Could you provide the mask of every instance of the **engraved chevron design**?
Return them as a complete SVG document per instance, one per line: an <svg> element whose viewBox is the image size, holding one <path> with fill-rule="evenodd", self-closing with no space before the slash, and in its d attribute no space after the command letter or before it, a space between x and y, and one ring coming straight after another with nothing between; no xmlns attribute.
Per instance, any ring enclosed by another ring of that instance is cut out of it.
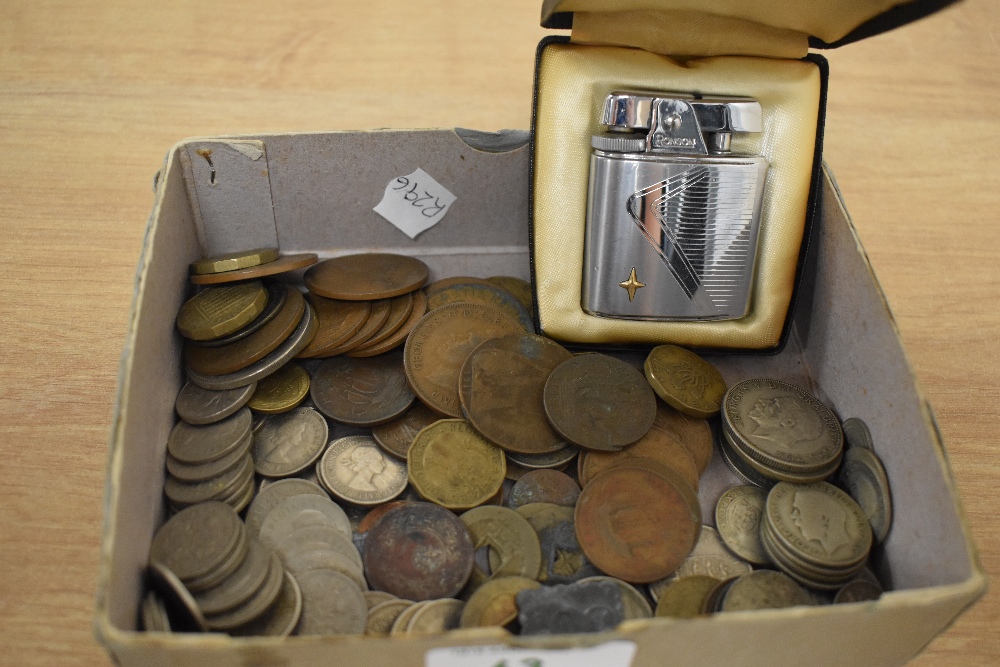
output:
<svg viewBox="0 0 1000 667"><path fill-rule="evenodd" d="M751 259L750 237L758 173L753 169L721 169L713 166L697 165L685 171L658 182L634 193L627 202L627 210L639 230L654 249L688 297L693 299L701 289L717 308L727 308L742 292L748 263Z"/></svg>

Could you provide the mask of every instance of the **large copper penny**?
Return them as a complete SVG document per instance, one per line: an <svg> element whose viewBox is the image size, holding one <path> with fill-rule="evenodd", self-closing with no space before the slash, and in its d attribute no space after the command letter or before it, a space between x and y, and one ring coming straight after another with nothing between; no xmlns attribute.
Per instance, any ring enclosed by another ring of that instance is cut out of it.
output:
<svg viewBox="0 0 1000 667"><path fill-rule="evenodd" d="M385 253L362 253L328 259L309 269L304 276L304 282L311 291L329 298L349 300L368 300L383 299L414 291L426 283L429 273L427 265L417 258Z"/></svg>
<svg viewBox="0 0 1000 667"><path fill-rule="evenodd" d="M382 341L375 343L366 342L350 351L347 356L356 357L369 357L384 353L398 347L405 342L410 332L426 312L426 298L421 290L412 293L412 307L406 319L399 328Z"/></svg>
<svg viewBox="0 0 1000 667"><path fill-rule="evenodd" d="M710 424L706 419L696 418L685 415L661 401L657 401L657 411L651 431L659 431L679 442L689 451L696 463L699 475L705 472L712 458L714 449L714 438Z"/></svg>
<svg viewBox="0 0 1000 667"><path fill-rule="evenodd" d="M310 395L317 408L328 417L340 423L361 427L369 427L390 421L402 415L414 401L414 395L407 384L401 353L396 352L368 359L357 359L345 357L330 358L321 363L312 380Z"/></svg>
<svg viewBox="0 0 1000 667"><path fill-rule="evenodd" d="M326 350L323 354L317 356L327 357L344 354L365 343L380 330L387 320L390 313L392 300L384 299L371 302L371 310L368 318L359 330L340 345L334 348Z"/></svg>
<svg viewBox="0 0 1000 667"><path fill-rule="evenodd" d="M570 507L575 506L580 493L580 487L570 476L560 471L545 469L529 471L517 481L511 490L508 505L513 509L532 503L548 503Z"/></svg>
<svg viewBox="0 0 1000 667"><path fill-rule="evenodd" d="M236 372L263 358L288 338L302 319L306 305L301 293L293 287L288 286L285 304L277 315L260 329L249 336L228 345L210 348L186 344L184 352L188 367L198 373L209 375L222 375Z"/></svg>
<svg viewBox="0 0 1000 667"><path fill-rule="evenodd" d="M514 321L498 310L479 304L458 303L445 306L427 313L412 330L405 345L404 360L407 378L411 386L422 401L434 410L453 417L461 417L461 411L458 388L460 372L463 364L473 350L487 340L510 334L522 333L523 329Z"/></svg>
<svg viewBox="0 0 1000 667"><path fill-rule="evenodd" d="M589 452L585 458L581 469L580 484L585 485L599 473L628 459L637 458L646 458L660 462L679 473L692 489L698 490L699 474L698 466L689 450L665 431L658 429L654 426L637 442L617 452Z"/></svg>
<svg viewBox="0 0 1000 667"><path fill-rule="evenodd" d="M309 292L305 297L313 307L318 319L317 331L311 342L299 354L299 358L306 358L327 356L326 352L341 345L349 339L359 330L369 317L371 304L365 301L359 302L328 299Z"/></svg>
<svg viewBox="0 0 1000 667"><path fill-rule="evenodd" d="M426 285L424 290L428 297L448 287L458 284L468 284L491 285L492 283L485 279L469 276L453 276L440 279Z"/></svg>
<svg viewBox="0 0 1000 667"><path fill-rule="evenodd" d="M373 427L372 434L375 440L382 449L399 459L406 460L409 449L418 432L443 417L418 401L414 403L404 415L387 423Z"/></svg>
<svg viewBox="0 0 1000 667"><path fill-rule="evenodd" d="M583 490L577 504L575 520L578 541L588 559L607 574L632 583L647 583L667 576L682 563L696 543L700 529L700 514L697 505L692 506L684 490L666 478L652 471L630 466L622 466L607 470L594 478Z"/></svg>
<svg viewBox="0 0 1000 667"><path fill-rule="evenodd" d="M519 334L488 340L475 349L462 366L459 389L460 400L467 419L482 435L505 450L525 454L544 454L558 451L566 447L563 438L551 427L545 413L543 395L546 380L551 372L562 363L572 358L572 354L560 345L544 337L531 334Z"/></svg>
<svg viewBox="0 0 1000 667"><path fill-rule="evenodd" d="M364 549L364 559L368 581L374 588L388 592L404 599L417 601L455 596L462 588L472 572L474 555L472 541L464 524L453 513L442 507L429 503L407 503L388 512L367 534Z"/></svg>
<svg viewBox="0 0 1000 667"><path fill-rule="evenodd" d="M362 342L353 348L351 352L359 347L376 345L388 338L406 323L414 304L414 293L407 293L389 300L384 300L373 304L385 303L388 308L388 315L381 327Z"/></svg>
<svg viewBox="0 0 1000 667"><path fill-rule="evenodd" d="M433 310L449 304L458 303L477 303L495 308L520 323L523 329L530 332L534 331L533 324L529 313L514 296L507 291L489 284L478 284L458 283L428 294L428 309Z"/></svg>
<svg viewBox="0 0 1000 667"><path fill-rule="evenodd" d="M303 268L317 263L317 255L313 253L304 253L282 256L273 261L255 266L213 274L191 275L192 284L203 285L225 283L275 275Z"/></svg>
<svg viewBox="0 0 1000 667"><path fill-rule="evenodd" d="M496 276L485 279L490 283L505 290L513 295L530 314L533 309L533 296L531 284L519 278L508 276Z"/></svg>
<svg viewBox="0 0 1000 667"><path fill-rule="evenodd" d="M545 411L552 426L568 441L587 449L609 451L618 450L638 440L650 430L656 415L656 397L643 375L623 361L603 354L583 354L569 359L553 370L545 384L543 396Z"/></svg>

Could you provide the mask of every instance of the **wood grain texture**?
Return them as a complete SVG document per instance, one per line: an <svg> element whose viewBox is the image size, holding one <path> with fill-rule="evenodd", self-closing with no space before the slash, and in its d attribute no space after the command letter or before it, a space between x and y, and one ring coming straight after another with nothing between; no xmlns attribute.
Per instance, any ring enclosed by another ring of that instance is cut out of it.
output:
<svg viewBox="0 0 1000 667"><path fill-rule="evenodd" d="M0 665L108 665L91 633L108 432L134 273L151 204L151 179L170 145L188 136L382 127L526 128L529 123L534 48L544 33L538 26L538 0L476 3L458 0L269 3L258 0L228 6L191 0L165 3L8 1L0 4L0 256L0 564ZM999 6L986 0L972 0L916 24L833 52L826 153L899 323L914 368L934 406L984 565L991 576L1000 573L1000 543L993 506L1000 462L994 442L1000 429L1000 309L997 305L1000 177L990 161L1000 88ZM914 662L921 665L991 665L1000 661L1000 597L991 592Z"/></svg>

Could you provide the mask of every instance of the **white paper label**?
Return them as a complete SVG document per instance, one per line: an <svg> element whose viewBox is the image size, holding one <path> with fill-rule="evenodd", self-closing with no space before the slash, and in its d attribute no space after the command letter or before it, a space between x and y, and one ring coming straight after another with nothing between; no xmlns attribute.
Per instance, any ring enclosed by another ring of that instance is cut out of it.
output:
<svg viewBox="0 0 1000 667"><path fill-rule="evenodd" d="M556 649L542 649L512 648L502 645L453 647L432 649L425 654L424 667L630 667L636 650L636 643L629 641L613 641L588 648Z"/></svg>
<svg viewBox="0 0 1000 667"><path fill-rule="evenodd" d="M411 240L424 231L435 225L443 219L457 197L419 167L411 174L393 179L387 184L382 200L373 210L409 236Z"/></svg>

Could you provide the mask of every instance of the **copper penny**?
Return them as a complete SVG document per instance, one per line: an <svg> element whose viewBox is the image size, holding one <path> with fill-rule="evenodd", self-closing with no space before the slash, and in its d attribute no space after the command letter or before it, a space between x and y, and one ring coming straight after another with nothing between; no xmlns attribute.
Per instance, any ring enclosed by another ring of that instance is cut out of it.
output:
<svg viewBox="0 0 1000 667"><path fill-rule="evenodd" d="M485 279L469 276L451 276L453 277L444 278L437 280L427 285L424 290L428 297L448 287L458 284L468 284L491 285L492 283Z"/></svg>
<svg viewBox="0 0 1000 667"><path fill-rule="evenodd" d="M401 327L407 321L414 304L414 293L407 293L391 299L374 303L385 303L388 307L388 315L381 327L355 348L375 345L387 339Z"/></svg>
<svg viewBox="0 0 1000 667"><path fill-rule="evenodd" d="M698 505L692 506L683 490L666 478L652 471L629 466L622 466L607 470L594 478L581 493L575 513L577 538L587 558L605 573L631 583L645 583L661 579L675 570L687 557L697 540L701 525Z"/></svg>
<svg viewBox="0 0 1000 667"><path fill-rule="evenodd" d="M407 340L404 353L406 374L411 386L422 401L434 410L453 417L462 416L458 389L460 372L463 364L473 350L487 340L510 334L522 333L523 329L515 322L498 310L479 304L456 303L430 311L415 325Z"/></svg>
<svg viewBox="0 0 1000 667"><path fill-rule="evenodd" d="M580 493L580 487L570 476L555 470L541 469L528 472L515 483L511 492L508 504L512 509L532 503L549 503L569 507L575 506Z"/></svg>
<svg viewBox="0 0 1000 667"><path fill-rule="evenodd" d="M643 375L623 361L603 354L586 354L574 357L562 363L549 375L544 388L544 407L550 423L567 440L586 449L609 451L618 450L636 441L648 432L656 416L656 397Z"/></svg>
<svg viewBox="0 0 1000 667"><path fill-rule="evenodd" d="M602 471L614 466L625 460L635 458L648 458L659 462L677 471L694 490L698 490L699 474L697 464L688 449L667 433L653 427L639 441L617 452L589 452L582 465L580 483L585 486L591 479Z"/></svg>
<svg viewBox="0 0 1000 667"><path fill-rule="evenodd" d="M380 447L390 454L400 459L406 460L409 449L419 431L443 417L418 401L413 404L404 415L384 424L379 425L372 428L372 435Z"/></svg>
<svg viewBox="0 0 1000 667"><path fill-rule="evenodd" d="M311 342L299 354L300 359L321 356L325 356L325 352L341 345L349 339L359 330L369 317L371 305L368 301L358 302L328 299L309 292L305 297L313 307L318 319L317 331Z"/></svg>
<svg viewBox="0 0 1000 667"><path fill-rule="evenodd" d="M459 393L462 407L467 419L484 437L507 451L525 454L543 454L555 452L565 448L566 442L550 425L545 413L543 393L547 377L559 365L572 358L572 354L560 345L546 338L532 334L517 334L489 340L476 348L461 367Z"/></svg>
<svg viewBox="0 0 1000 667"><path fill-rule="evenodd" d="M530 315L517 299L507 291L489 284L479 284L457 283L428 294L428 309L433 310L449 304L460 303L476 303L495 308L520 323L524 330L534 332L533 323Z"/></svg>
<svg viewBox="0 0 1000 667"><path fill-rule="evenodd" d="M661 431L683 445L691 454L695 461L700 476L707 469L713 455L714 447L714 439L711 427L708 421L704 419L687 416L661 401L657 401L657 407L656 416L651 430Z"/></svg>
<svg viewBox="0 0 1000 667"><path fill-rule="evenodd" d="M318 258L314 252L281 256L274 261L252 267L212 274L192 275L190 279L193 284L202 285L225 283L275 275L309 266L316 263Z"/></svg>
<svg viewBox="0 0 1000 667"><path fill-rule="evenodd" d="M243 339L225 346L208 348L186 343L184 353L186 363L191 370L206 375L223 375L236 372L263 358L275 349L290 336L302 319L306 305L301 293L293 287L286 287L287 297L284 305L278 314L258 331Z"/></svg>
<svg viewBox="0 0 1000 667"><path fill-rule="evenodd" d="M412 293L412 307L406 319L399 328L382 341L375 343L365 343L351 350L347 355L353 357L370 357L385 353L398 347L404 343L413 328L426 313L426 298L421 290Z"/></svg>
<svg viewBox="0 0 1000 667"><path fill-rule="evenodd" d="M390 421L402 415L414 401L415 397L407 384L401 352L396 352L368 359L357 359L345 357L330 358L321 363L312 380L310 395L317 408L328 417L340 423L361 427L369 427Z"/></svg>
<svg viewBox="0 0 1000 667"><path fill-rule="evenodd" d="M362 534L366 533L377 524L386 513L394 508L405 504L410 501L397 500L378 505L372 508L362 519L359 523L357 529L357 534Z"/></svg>
<svg viewBox="0 0 1000 667"><path fill-rule="evenodd" d="M391 300L378 300L372 302L369 317L358 331L340 345L334 348L328 349L318 356L329 357L344 354L367 342L370 337L379 331L387 320L391 309Z"/></svg>
<svg viewBox="0 0 1000 667"><path fill-rule="evenodd" d="M419 289L427 282L429 272L427 265L417 258L385 253L362 253L328 259L311 268L305 273L304 282L311 291L329 298L349 300L370 300L390 298Z"/></svg>
<svg viewBox="0 0 1000 667"><path fill-rule="evenodd" d="M368 580L374 588L388 592L404 599L417 601L439 598L454 597L462 588L472 572L474 555L472 540L464 524L449 510L431 503L414 502L392 509L367 533L364 549L364 561Z"/></svg>
<svg viewBox="0 0 1000 667"><path fill-rule="evenodd" d="M490 283L507 291L513 295L530 314L533 308L533 301L532 288L530 284L522 279L510 276L496 276L485 279Z"/></svg>

